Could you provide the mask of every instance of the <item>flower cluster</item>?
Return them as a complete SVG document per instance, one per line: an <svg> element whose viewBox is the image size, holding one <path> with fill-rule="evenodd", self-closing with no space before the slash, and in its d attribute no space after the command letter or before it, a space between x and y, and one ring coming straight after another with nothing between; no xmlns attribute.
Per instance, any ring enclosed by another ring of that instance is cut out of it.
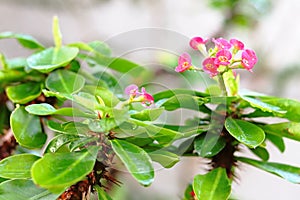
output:
<svg viewBox="0 0 300 200"><path fill-rule="evenodd" d="M141 88L141 92L139 92L139 89L137 85L132 84L132 85L127 86L125 89L125 94L129 95L129 99L128 102L131 103L136 102L140 102L145 106L149 106L154 103L154 99L152 95L146 92L145 88L143 87Z"/></svg>
<svg viewBox="0 0 300 200"><path fill-rule="evenodd" d="M212 77L213 77L230 69L245 69L252 72L252 69L257 62L257 57L254 51L250 49L245 49L244 44L240 41L236 39L232 39L228 40L222 38L212 39L212 41L214 44L214 48L211 48L207 53L206 47L206 43L209 41L200 37L195 37L190 40L190 45L193 49L198 50L206 57L202 63L203 67L200 69L192 65L190 56L188 53L184 53L180 56L178 61L178 65L175 69L176 72L183 72L187 70L198 70L202 70L207 73Z"/></svg>

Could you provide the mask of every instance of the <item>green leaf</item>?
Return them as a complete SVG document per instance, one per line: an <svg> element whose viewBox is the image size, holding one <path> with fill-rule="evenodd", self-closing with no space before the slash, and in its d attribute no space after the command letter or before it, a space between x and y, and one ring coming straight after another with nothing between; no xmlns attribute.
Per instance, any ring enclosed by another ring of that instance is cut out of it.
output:
<svg viewBox="0 0 300 200"><path fill-rule="evenodd" d="M283 138L275 135L267 134L266 133L266 138L272 143L279 149L279 151L283 153L285 150L285 144Z"/></svg>
<svg viewBox="0 0 300 200"><path fill-rule="evenodd" d="M15 109L12 113L10 119L11 128L18 143L23 146L29 148L40 148L45 144L47 137L47 135L42 132L42 129L39 117L27 113L24 107L20 106Z"/></svg>
<svg viewBox="0 0 300 200"><path fill-rule="evenodd" d="M4 133L2 132L4 129L8 129L10 127L9 120L11 113L9 109L7 108L6 104L0 104L0 111L1 109L0 116L0 134Z"/></svg>
<svg viewBox="0 0 300 200"><path fill-rule="evenodd" d="M85 80L82 76L70 71L64 70L56 70L49 75L46 80L46 87L50 90L56 92L67 94L72 94L78 92L83 88L85 81Z"/></svg>
<svg viewBox="0 0 300 200"><path fill-rule="evenodd" d="M180 108L184 108L198 111L200 110L199 105L203 104L198 102L198 97L190 96L192 95L183 94L179 94L170 98L165 101L160 106L165 108L165 110L172 111Z"/></svg>
<svg viewBox="0 0 300 200"><path fill-rule="evenodd" d="M6 88L6 92L8 96L8 97L12 102L21 104L25 104L35 99L41 95L41 85L40 83L30 82L26 82L28 83L18 84L20 85L9 86Z"/></svg>
<svg viewBox="0 0 300 200"><path fill-rule="evenodd" d="M265 138L265 134L263 130L257 126L253 124L243 120L240 120L231 118L227 118L225 122L225 126L228 132L235 138L240 142L250 147L250 148L254 148L258 146L263 142Z"/></svg>
<svg viewBox="0 0 300 200"><path fill-rule="evenodd" d="M0 177L11 179L15 179L22 178L22 179L31 178L30 170L35 161L37 161L40 157L30 154L17 154L19 155L14 155L1 160L0 165Z"/></svg>
<svg viewBox="0 0 300 200"><path fill-rule="evenodd" d="M116 140L111 140L111 144L114 151L120 159L124 164L128 170L137 181L141 184L145 186L148 186L153 182L154 178L154 170L151 161L151 159L147 153L141 148L125 141L114 139Z"/></svg>
<svg viewBox="0 0 300 200"><path fill-rule="evenodd" d="M15 82L23 80L24 77L28 76L28 74L26 72L17 70L0 70L0 83L6 83Z"/></svg>
<svg viewBox="0 0 300 200"><path fill-rule="evenodd" d="M83 92L87 92L95 96L99 99L104 102L105 106L110 107L114 107L120 102L118 98L109 90L107 88L91 86L86 86L83 88Z"/></svg>
<svg viewBox="0 0 300 200"><path fill-rule="evenodd" d="M160 118L160 116L164 110L163 108L154 108L152 109L146 109L139 112L136 112L132 114L131 115L132 118L137 119L143 121L155 121L159 116Z"/></svg>
<svg viewBox="0 0 300 200"><path fill-rule="evenodd" d="M180 160L178 155L175 154L171 152L164 150L155 150L157 151L148 152L148 153L152 160L159 163L165 168L170 168L174 166Z"/></svg>
<svg viewBox="0 0 300 200"><path fill-rule="evenodd" d="M105 192L103 188L102 189L99 185L95 185L94 188L97 192L98 196L98 199L101 200L112 200L112 198L106 193L108 192Z"/></svg>
<svg viewBox="0 0 300 200"><path fill-rule="evenodd" d="M224 168L217 168L204 175L196 175L194 178L193 185L193 189L197 198L199 199L212 200L224 200L228 199L231 192L231 186L230 181L227 176L226 171Z"/></svg>
<svg viewBox="0 0 300 200"><path fill-rule="evenodd" d="M60 148L66 144L78 139L79 139L79 137L75 135L63 134L61 134L56 136L50 141L45 150L45 153L54 153Z"/></svg>
<svg viewBox="0 0 300 200"><path fill-rule="evenodd" d="M107 44L103 42L99 41L93 41L87 44L95 51L103 55L110 57L111 55L111 50Z"/></svg>
<svg viewBox="0 0 300 200"><path fill-rule="evenodd" d="M238 157L237 159L242 162L246 163L263 170L278 176L288 181L293 183L298 184L300 183L300 168L284 164L279 163L267 162L259 161L247 158L242 157Z"/></svg>
<svg viewBox="0 0 300 200"><path fill-rule="evenodd" d="M30 68L37 70L43 73L48 73L58 68L63 67L70 63L77 55L79 51L78 48L72 47L68 47L64 46L60 48L49 48L37 53L32 55L33 56L28 57L27 62Z"/></svg>
<svg viewBox="0 0 300 200"><path fill-rule="evenodd" d="M36 115L43 116L52 115L57 114L55 115L60 115L74 117L87 117L96 118L96 115L94 114L90 114L82 111L78 109L69 107L65 107L60 109L56 109L51 105L46 103L42 103L40 104L33 104L25 107L26 111L31 114Z"/></svg>
<svg viewBox="0 0 300 200"><path fill-rule="evenodd" d="M170 90L167 90L159 92L153 95L153 96L156 101L167 98L170 98L176 95L184 94L187 95L201 97L205 97L210 96L209 94L200 92L194 90L178 89L174 89Z"/></svg>
<svg viewBox="0 0 300 200"><path fill-rule="evenodd" d="M44 49L43 45L39 43L36 39L29 35L13 33L11 32L2 32L4 33L0 33L0 39L4 39L11 38L17 39L18 41L23 47L31 49Z"/></svg>
<svg viewBox="0 0 300 200"><path fill-rule="evenodd" d="M250 149L253 153L264 161L268 161L269 159L269 153L265 148L261 147L258 147L254 149Z"/></svg>
<svg viewBox="0 0 300 200"><path fill-rule="evenodd" d="M190 200L194 198L192 195L194 193L193 190L192 184L189 184L185 190L183 199L181 200Z"/></svg>
<svg viewBox="0 0 300 200"><path fill-rule="evenodd" d="M300 123L294 122L284 122L282 123L270 124L262 126L263 129L266 133L271 134L276 136L289 138L298 141L300 141Z"/></svg>
<svg viewBox="0 0 300 200"><path fill-rule="evenodd" d="M266 103L273 104L271 105L277 106L286 111L287 111L284 115L280 115L280 117L286 118L292 121L296 122L300 122L300 102L295 100L282 98L274 97L261 97L261 100Z"/></svg>
<svg viewBox="0 0 300 200"><path fill-rule="evenodd" d="M257 99L245 96L241 96L241 98L249 103L250 103L251 106L255 108L258 108L265 112L270 112L282 114L286 113L286 111L279 107L269 104Z"/></svg>
<svg viewBox="0 0 300 200"><path fill-rule="evenodd" d="M202 157L209 158L214 156L217 154L225 147L226 143L225 139L219 135L213 134L209 134L211 135L201 135L195 139L194 144L194 149L198 155Z"/></svg>
<svg viewBox="0 0 300 200"><path fill-rule="evenodd" d="M44 157L39 160L33 165L31 170L32 176L34 183L54 193L57 193L66 188L85 178L84 177L92 171L96 160L98 149L97 147L93 147L86 150L80 152L60 153L48 153L44 155Z"/></svg>
<svg viewBox="0 0 300 200"><path fill-rule="evenodd" d="M53 19L53 25L52 29L53 35L55 46L56 48L60 48L62 44L62 36L59 25L59 21L57 16L54 16Z"/></svg>
<svg viewBox="0 0 300 200"><path fill-rule="evenodd" d="M19 179L15 179L13 180L5 181L0 184L0 200L12 200L16 199L29 200L51 200L56 199L61 195L59 194L53 194L51 193L47 190L37 186L30 180Z"/></svg>

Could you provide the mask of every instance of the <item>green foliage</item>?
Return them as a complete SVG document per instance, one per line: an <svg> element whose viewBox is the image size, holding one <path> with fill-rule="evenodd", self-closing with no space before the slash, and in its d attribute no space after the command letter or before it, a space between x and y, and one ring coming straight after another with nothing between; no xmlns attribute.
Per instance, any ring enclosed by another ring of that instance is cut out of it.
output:
<svg viewBox="0 0 300 200"><path fill-rule="evenodd" d="M192 184L185 190L184 199L189 200L195 195L200 199L228 199L231 192L231 186L237 161L245 162L266 171L277 175L294 183L299 183L300 169L289 165L267 162L270 156L266 145L268 140L283 153L285 149L284 138L300 141L300 101L269 96L252 92L239 92L239 79L234 76L232 71L228 70L221 74L224 87L211 86L203 92L195 90L177 89L160 91L153 95L155 104L145 108L141 104L145 94L139 93L128 96L124 95L122 90L126 87L122 81L122 76L144 80L153 76L150 72L138 64L123 58L111 57L111 50L108 45L100 41L86 43L78 42L64 45L57 18L54 18L53 29L54 47L45 47L30 36L5 32L0 35L0 39L13 38L26 48L37 50L28 58L16 58L8 59L1 55L0 59L3 67L0 71L0 123L1 133L7 133L11 130L19 145L25 148L26 153L14 155L0 161L0 199L55 199L67 189L80 181L87 182L97 193L99 199L111 199L104 188L107 183L120 183L109 174L110 169L115 169L115 164L120 162L141 185L148 186L154 181L154 168L151 162L156 162L165 168L170 168L180 161L180 156L199 156L210 160L211 171L203 175L196 175ZM263 161L235 157L235 153L244 145ZM175 115L183 110L188 113L180 123L163 124L164 115ZM239 2L230 0L222 1L214 1L220 7L234 6ZM283 123L266 123L260 117L285 119ZM93 73L89 73L83 65L93 67ZM47 134L50 138L47 142Z"/></svg>

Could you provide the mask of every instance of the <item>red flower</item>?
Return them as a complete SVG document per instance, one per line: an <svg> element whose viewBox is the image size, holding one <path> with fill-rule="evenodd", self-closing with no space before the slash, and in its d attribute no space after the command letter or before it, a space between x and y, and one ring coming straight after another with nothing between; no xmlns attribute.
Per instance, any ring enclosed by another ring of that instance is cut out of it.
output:
<svg viewBox="0 0 300 200"><path fill-rule="evenodd" d="M247 49L242 52L242 59L241 63L243 67L249 71L252 71L252 69L257 62L258 59L257 58L256 54L253 50L249 49Z"/></svg>
<svg viewBox="0 0 300 200"><path fill-rule="evenodd" d="M230 42L230 44L232 44L234 48L234 49L239 50L243 50L244 48L244 44L240 41L236 39L231 39Z"/></svg>
<svg viewBox="0 0 300 200"><path fill-rule="evenodd" d="M208 40L206 39L204 39L200 37L195 37L191 39L189 45L190 43L190 45L193 49L197 50L200 48L197 46L201 45L205 45Z"/></svg>
<svg viewBox="0 0 300 200"><path fill-rule="evenodd" d="M152 95L146 92L145 88L143 87L142 87L140 95L143 96L142 104L146 106L149 106L154 103L154 99Z"/></svg>
<svg viewBox="0 0 300 200"><path fill-rule="evenodd" d="M216 46L219 50L222 49L230 49L232 45L226 40L222 38L214 39L213 37L212 41L214 42Z"/></svg>
<svg viewBox="0 0 300 200"><path fill-rule="evenodd" d="M216 65L225 65L225 66L230 64L230 61L232 57L232 53L231 55L230 51L226 50L221 50L217 52L215 62Z"/></svg>
<svg viewBox="0 0 300 200"><path fill-rule="evenodd" d="M213 77L217 75L218 73L218 65L215 64L215 62L216 58L209 58L211 57L207 58L203 61L202 66L203 64L203 69L206 73L210 74L210 77Z"/></svg>
<svg viewBox="0 0 300 200"><path fill-rule="evenodd" d="M191 62L191 58L189 54L188 53L184 53L179 57L178 61L178 65L175 69L176 72L183 72L190 69L192 66Z"/></svg>

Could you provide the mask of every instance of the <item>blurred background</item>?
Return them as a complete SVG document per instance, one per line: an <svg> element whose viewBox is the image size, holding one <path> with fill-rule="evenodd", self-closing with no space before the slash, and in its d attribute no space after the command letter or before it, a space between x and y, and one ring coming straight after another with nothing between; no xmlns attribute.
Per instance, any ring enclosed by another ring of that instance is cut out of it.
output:
<svg viewBox="0 0 300 200"><path fill-rule="evenodd" d="M200 63L201 59L200 55L190 50L188 42L191 37L200 36L207 38L215 37L232 38L237 38L244 42L248 48L254 49L258 54L259 62L256 66L253 73L241 73L241 88L246 88L264 93L300 100L300 93L297 88L300 83L300 37L300 25L298 21L300 17L300 2L296 0L194 0L184 1L164 0L160 1L154 0L51 0L1 0L0 9L0 32L9 31L28 34L32 35L42 43L49 46L53 45L51 25L53 15L59 16L64 43L69 43L79 41L89 42L95 40L106 41L111 47L114 55L127 57L147 67L156 69L156 76L151 81L163 87L184 87L193 82L188 86L198 89L202 89L200 85L206 85L208 80L203 76L200 81L195 77L191 76L195 81L189 80L189 84L178 81L172 81L176 75L173 69L176 65L178 55L185 51L191 52L195 59L196 65ZM114 192L115 199L144 200L174 200L182 198L186 184L192 181L194 175L205 170L205 160L182 158L182 162L171 169L159 169L156 173L156 179L152 186L148 188L141 187L129 176L123 173L120 179L124 184ZM244 200L259 200L263 199L282 200L295 200L300 198L300 187L276 177L243 164L238 171L238 177L233 189L233 198ZM293 141L286 139L286 151L283 155L271 146L271 161L280 162L300 166L300 145ZM7 40L0 40L0 51L8 57L23 56L29 55L30 52L23 50L15 41ZM243 153L251 155L245 150Z"/></svg>

